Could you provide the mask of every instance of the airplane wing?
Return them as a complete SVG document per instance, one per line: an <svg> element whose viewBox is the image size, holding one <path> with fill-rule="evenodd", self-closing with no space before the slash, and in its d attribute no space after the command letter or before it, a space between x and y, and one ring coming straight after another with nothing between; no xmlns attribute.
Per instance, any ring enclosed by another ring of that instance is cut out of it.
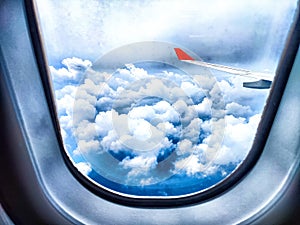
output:
<svg viewBox="0 0 300 225"><path fill-rule="evenodd" d="M258 79L258 81L250 82L245 82L244 81L243 86L249 88L261 89L265 89L270 88L273 78L272 74L257 72L252 71L244 69L231 67L218 64L207 63L202 61L198 61L193 58L181 49L179 48L174 48L174 49L179 60L182 61L193 64L216 70L221 71L235 75L242 76L246 76L252 78Z"/></svg>

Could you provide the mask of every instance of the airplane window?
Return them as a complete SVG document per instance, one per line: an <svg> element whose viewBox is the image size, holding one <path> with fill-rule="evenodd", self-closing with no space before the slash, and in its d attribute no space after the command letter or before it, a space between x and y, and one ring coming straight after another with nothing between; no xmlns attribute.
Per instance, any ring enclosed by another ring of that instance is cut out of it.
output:
<svg viewBox="0 0 300 225"><path fill-rule="evenodd" d="M297 1L223 1L219 0L205 1L156 0L130 1L69 0L65 1L37 0L37 8L56 101L57 113L65 153L79 173L96 186L111 193L134 198L147 198L170 199L192 196L210 191L229 179L254 152L251 151L256 134L283 49L293 22Z"/></svg>

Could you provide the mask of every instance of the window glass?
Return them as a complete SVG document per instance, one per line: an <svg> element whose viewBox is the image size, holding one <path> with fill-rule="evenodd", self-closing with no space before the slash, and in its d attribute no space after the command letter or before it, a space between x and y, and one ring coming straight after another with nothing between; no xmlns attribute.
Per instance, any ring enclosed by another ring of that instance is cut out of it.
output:
<svg viewBox="0 0 300 225"><path fill-rule="evenodd" d="M60 129L66 153L78 170L92 182L100 187L116 193L133 196L149 196L166 197L190 195L208 190L230 176L246 158L251 148L281 54L283 50L296 8L296 1L257 1L226 1L216 0L206 1L156 0L130 1L70 0L63 1L37 0L37 5L55 96Z"/></svg>

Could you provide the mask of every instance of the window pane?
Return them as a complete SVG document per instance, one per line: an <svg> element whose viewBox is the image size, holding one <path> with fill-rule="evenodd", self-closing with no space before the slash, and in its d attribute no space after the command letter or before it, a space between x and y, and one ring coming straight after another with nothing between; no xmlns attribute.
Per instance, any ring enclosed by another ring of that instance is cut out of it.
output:
<svg viewBox="0 0 300 225"><path fill-rule="evenodd" d="M185 1L176 0L126 1L69 0L65 1L37 0L39 14L43 36L55 93L57 110L66 153L81 173L100 187L116 192L133 196L179 196L198 193L213 187L232 174L245 159L250 151L275 72L294 16L297 1L198 1L193 0Z"/></svg>

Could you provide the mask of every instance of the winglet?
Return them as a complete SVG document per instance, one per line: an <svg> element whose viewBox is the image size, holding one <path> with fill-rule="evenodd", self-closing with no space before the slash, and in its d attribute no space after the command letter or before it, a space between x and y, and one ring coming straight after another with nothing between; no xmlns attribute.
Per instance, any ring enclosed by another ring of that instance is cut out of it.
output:
<svg viewBox="0 0 300 225"><path fill-rule="evenodd" d="M175 51L179 60L194 60L194 59L182 50L179 48L174 48Z"/></svg>

